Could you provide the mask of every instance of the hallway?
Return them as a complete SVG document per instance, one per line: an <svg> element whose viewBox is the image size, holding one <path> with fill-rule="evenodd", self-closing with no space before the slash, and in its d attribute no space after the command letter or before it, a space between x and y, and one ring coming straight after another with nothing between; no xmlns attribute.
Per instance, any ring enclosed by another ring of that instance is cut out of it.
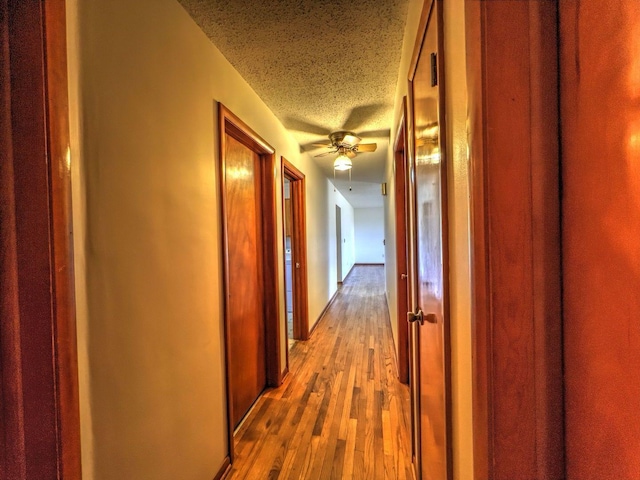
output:
<svg viewBox="0 0 640 480"><path fill-rule="evenodd" d="M235 458L229 479L339 479L346 478L389 479L413 479L410 457L410 420L409 388L397 381L396 362L384 291L384 268L380 266L355 266L308 342L296 342L289 354L290 373L281 388L267 391L258 401L236 433Z"/></svg>

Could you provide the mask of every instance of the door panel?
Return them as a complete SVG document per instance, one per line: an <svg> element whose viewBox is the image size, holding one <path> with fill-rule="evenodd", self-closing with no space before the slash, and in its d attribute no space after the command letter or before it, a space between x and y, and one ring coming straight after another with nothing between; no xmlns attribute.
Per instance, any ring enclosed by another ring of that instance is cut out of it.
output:
<svg viewBox="0 0 640 480"><path fill-rule="evenodd" d="M426 32L417 61L412 84L412 96L414 120L415 149L414 164L414 229L416 250L415 254L416 306L424 312L424 321L414 321L411 331L415 336L414 369L418 372L417 385L413 385L416 402L414 414L418 422L419 438L419 478L433 480L445 480L450 478L450 433L448 411L448 326L445 276L446 262L446 245L445 241L446 223L446 171L441 154L442 141L439 105L441 101L437 69L438 55L438 14L439 2L433 2L426 26Z"/></svg>
<svg viewBox="0 0 640 480"><path fill-rule="evenodd" d="M266 386L265 337L264 306L262 283L263 274L262 255L263 236L260 209L260 156L232 137L226 134L225 169L225 189L228 248L228 288L227 309L230 346L229 363L232 404L232 423L235 428Z"/></svg>
<svg viewBox="0 0 640 480"><path fill-rule="evenodd" d="M640 2L633 0L606 1L595 0L588 2L559 2L560 9L562 158L563 335L564 339L566 454L566 478L570 480L593 479L639 479L640 475L640 326L638 319L640 308L640 252L638 240L640 233Z"/></svg>

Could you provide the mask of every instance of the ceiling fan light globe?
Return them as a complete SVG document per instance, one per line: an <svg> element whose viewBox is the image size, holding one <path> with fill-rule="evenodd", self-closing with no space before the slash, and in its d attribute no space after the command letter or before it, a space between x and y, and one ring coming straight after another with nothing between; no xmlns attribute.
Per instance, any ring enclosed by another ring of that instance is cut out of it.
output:
<svg viewBox="0 0 640 480"><path fill-rule="evenodd" d="M348 170L352 168L352 161L345 154L341 154L335 159L334 164L334 169L338 171L344 171Z"/></svg>

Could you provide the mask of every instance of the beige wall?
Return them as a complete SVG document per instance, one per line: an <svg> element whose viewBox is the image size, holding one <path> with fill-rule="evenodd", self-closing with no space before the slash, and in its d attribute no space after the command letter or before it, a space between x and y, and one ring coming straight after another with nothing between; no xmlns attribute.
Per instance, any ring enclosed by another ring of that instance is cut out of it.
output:
<svg viewBox="0 0 640 480"><path fill-rule="evenodd" d="M467 107L464 16L464 0L449 0L444 2L445 60L445 74L447 127L449 226L451 318L451 349L453 448L454 479L473 480L472 394L471 349L471 309L469 197L466 118ZM395 246L394 196L386 196L385 201L385 235L387 239L386 264L387 295L394 336L397 340L397 322L406 320L397 318ZM419 0L411 0L395 102L395 116L391 130L395 134L401 113L402 99L407 93L407 75L416 39L419 20L423 2ZM394 191L393 152L389 152L386 175L389 191Z"/></svg>
<svg viewBox="0 0 640 480"><path fill-rule="evenodd" d="M313 323L330 297L331 236L326 235L332 220L325 206L333 202L332 188L308 156L300 157L298 145L263 103L197 27L175 0L68 0L70 82L73 152L72 158L77 288L83 463L84 479L211 479L220 467L227 452L221 298L222 292L216 102L220 100L284 156L307 175L307 231L309 238L310 318ZM279 298L284 322L284 287ZM282 257L282 238L278 238L279 252Z"/></svg>

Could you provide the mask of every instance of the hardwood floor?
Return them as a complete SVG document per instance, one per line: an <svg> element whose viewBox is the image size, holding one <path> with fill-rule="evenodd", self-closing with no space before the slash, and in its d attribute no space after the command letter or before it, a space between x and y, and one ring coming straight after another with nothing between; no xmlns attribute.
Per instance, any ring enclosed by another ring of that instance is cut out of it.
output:
<svg viewBox="0 0 640 480"><path fill-rule="evenodd" d="M289 362L290 373L281 388L268 390L258 401L236 433L236 456L228 479L414 479L410 451L410 412L408 387L399 383L397 378L396 361L384 290L384 269L380 266L356 266L337 294L336 298L308 342L297 341L290 352Z"/></svg>

